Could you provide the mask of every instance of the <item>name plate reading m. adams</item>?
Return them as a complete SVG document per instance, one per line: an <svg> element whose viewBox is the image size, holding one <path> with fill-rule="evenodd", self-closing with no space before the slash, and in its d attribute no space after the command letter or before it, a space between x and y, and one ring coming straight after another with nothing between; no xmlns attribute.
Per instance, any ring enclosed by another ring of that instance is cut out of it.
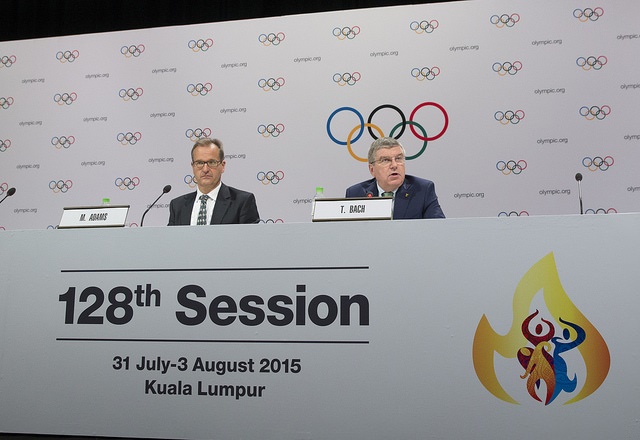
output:
<svg viewBox="0 0 640 440"><path fill-rule="evenodd" d="M314 206L312 218L312 222L327 221L366 220L388 220L392 219L393 198L389 197L366 197L364 198L319 198L314 200Z"/></svg>
<svg viewBox="0 0 640 440"><path fill-rule="evenodd" d="M77 207L67 207L63 208L63 213L58 227L59 229L74 228L120 227L124 227L130 205L109 205L107 206Z"/></svg>

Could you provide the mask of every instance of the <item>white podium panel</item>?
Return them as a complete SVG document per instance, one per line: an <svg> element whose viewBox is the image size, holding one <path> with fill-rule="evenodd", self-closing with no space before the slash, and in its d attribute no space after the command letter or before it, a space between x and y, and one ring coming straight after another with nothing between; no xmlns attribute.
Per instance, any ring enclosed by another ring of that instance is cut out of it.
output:
<svg viewBox="0 0 640 440"><path fill-rule="evenodd" d="M442 439L639 438L640 378L634 371L640 352L636 339L640 331L640 273L636 268L640 250L640 214L538 217L138 228L12 231L0 231L0 250L5 258L0 268L0 432L157 438L246 439Z"/></svg>

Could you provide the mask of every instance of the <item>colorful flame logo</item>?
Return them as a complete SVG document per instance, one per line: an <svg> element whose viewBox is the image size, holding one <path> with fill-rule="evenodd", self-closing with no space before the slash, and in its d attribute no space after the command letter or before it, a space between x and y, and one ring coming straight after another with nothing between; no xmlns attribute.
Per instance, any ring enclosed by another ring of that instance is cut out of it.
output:
<svg viewBox="0 0 640 440"><path fill-rule="evenodd" d="M513 319L511 328L505 336L495 333L485 314L480 320L473 341L473 360L476 373L483 386L496 397L506 402L520 404L504 390L498 379L494 363L495 352L506 359L514 359L514 366L520 379L524 380L528 394L534 399L548 405L562 393L575 394L564 404L572 404L589 396L603 384L610 367L610 352L602 336L572 302L562 287L558 274L554 257L551 252L531 267L523 277L516 288L513 300ZM564 354L573 349L578 349L587 369L584 377L568 373L569 368ZM551 319L543 319L546 311L530 310L535 296L541 291Z"/></svg>

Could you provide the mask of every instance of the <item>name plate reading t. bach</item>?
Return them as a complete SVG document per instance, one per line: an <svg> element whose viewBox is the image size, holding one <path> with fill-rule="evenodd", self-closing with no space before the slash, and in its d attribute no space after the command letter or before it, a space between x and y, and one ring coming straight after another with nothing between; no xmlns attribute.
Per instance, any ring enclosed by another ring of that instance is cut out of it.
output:
<svg viewBox="0 0 640 440"><path fill-rule="evenodd" d="M323 198L315 199L312 218L313 222L322 221L364 220L388 220L392 219L392 215L393 199L389 197L367 197L363 198Z"/></svg>
<svg viewBox="0 0 640 440"><path fill-rule="evenodd" d="M59 229L72 228L120 227L125 225L126 219L130 205L108 205L106 206L78 207L67 207L63 208L63 213L58 227Z"/></svg>

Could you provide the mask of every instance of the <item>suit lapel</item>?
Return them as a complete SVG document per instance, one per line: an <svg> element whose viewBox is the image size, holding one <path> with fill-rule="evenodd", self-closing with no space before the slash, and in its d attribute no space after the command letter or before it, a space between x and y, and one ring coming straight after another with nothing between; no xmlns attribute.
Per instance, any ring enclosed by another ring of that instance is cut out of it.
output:
<svg viewBox="0 0 640 440"><path fill-rule="evenodd" d="M409 203L413 195L412 185L405 180L405 181L401 187L397 190L395 195L394 202L393 214L394 218L405 218Z"/></svg>
<svg viewBox="0 0 640 440"><path fill-rule="evenodd" d="M191 225L191 216L197 192L194 192L189 194L185 195L184 200L184 208L181 210L180 215L179 224L186 225Z"/></svg>
<svg viewBox="0 0 640 440"><path fill-rule="evenodd" d="M221 184L215 204L210 224L221 224L224 217L228 209L231 202L231 197L230 192L228 187L222 183Z"/></svg>

